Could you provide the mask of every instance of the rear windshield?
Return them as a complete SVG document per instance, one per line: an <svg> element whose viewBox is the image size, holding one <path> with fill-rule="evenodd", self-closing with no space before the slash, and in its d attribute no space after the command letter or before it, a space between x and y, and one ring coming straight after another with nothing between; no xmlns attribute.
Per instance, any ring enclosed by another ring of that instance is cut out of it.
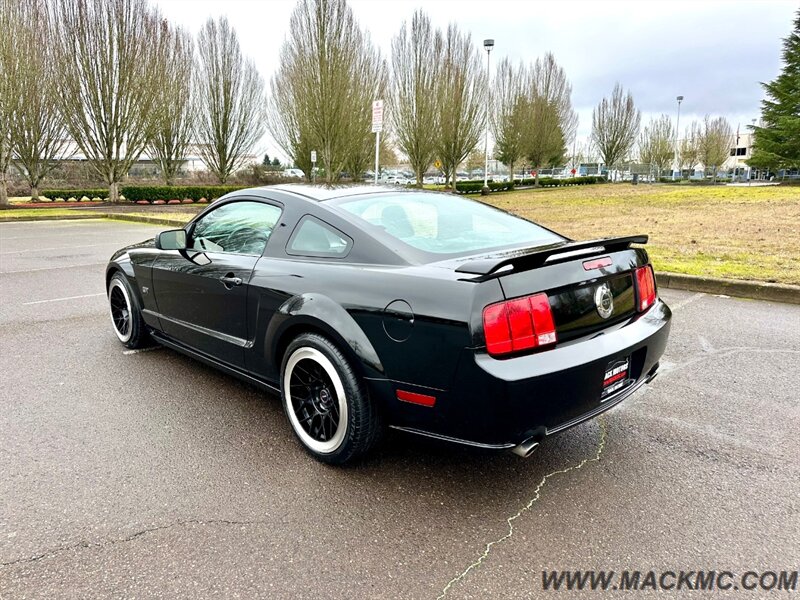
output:
<svg viewBox="0 0 800 600"><path fill-rule="evenodd" d="M521 245L538 246L563 241L562 237L533 223L477 201L445 194L404 193L396 195L383 195L361 198L335 200L334 204L373 225L381 227L390 235L416 249L435 254L462 254L503 247Z"/></svg>

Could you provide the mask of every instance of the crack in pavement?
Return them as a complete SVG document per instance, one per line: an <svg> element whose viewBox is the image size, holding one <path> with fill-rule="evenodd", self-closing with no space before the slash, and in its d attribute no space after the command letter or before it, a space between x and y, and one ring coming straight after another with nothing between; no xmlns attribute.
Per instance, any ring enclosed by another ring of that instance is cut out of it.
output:
<svg viewBox="0 0 800 600"><path fill-rule="evenodd" d="M485 548L480 557L457 576L449 581L436 599L441 600L445 597L452 586L464 579L470 571L480 566L489 555L493 546L501 543L512 537L514 532L513 521L519 518L526 512L530 510L534 503L540 499L541 491L550 478L559 474L565 474L580 469L590 462L599 462L605 446L607 433L604 417L600 416L597 420L600 432L597 450L594 457L584 459L579 463L566 468L553 471L543 476L541 480L533 492L533 496L524 507L512 516L507 518L508 532L503 536L486 544Z"/></svg>
<svg viewBox="0 0 800 600"><path fill-rule="evenodd" d="M233 525L251 525L264 524L264 521L235 521L220 519L201 520L197 519L190 519L168 524L142 529L126 537L118 539L112 539L102 542L89 542L85 540L51 549L40 554L20 558L10 561L0 563L0 568L20 564L36 562L70 550L88 548L98 549L132 541L144 535L151 533L189 525L222 525L226 526Z"/></svg>

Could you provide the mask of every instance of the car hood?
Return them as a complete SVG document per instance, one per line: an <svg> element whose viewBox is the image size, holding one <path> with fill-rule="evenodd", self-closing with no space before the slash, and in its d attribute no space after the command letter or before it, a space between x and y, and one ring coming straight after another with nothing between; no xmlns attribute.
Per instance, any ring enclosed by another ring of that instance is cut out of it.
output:
<svg viewBox="0 0 800 600"><path fill-rule="evenodd" d="M150 238L141 242L129 245L120 249L115 252L111 258L112 261L126 254L131 250L144 249L155 249L155 238Z"/></svg>

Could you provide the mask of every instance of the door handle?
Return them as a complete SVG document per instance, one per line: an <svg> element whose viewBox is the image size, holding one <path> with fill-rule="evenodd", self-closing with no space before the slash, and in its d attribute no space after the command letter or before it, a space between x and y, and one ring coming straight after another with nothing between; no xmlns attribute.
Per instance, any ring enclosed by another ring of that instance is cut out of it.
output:
<svg viewBox="0 0 800 600"><path fill-rule="evenodd" d="M237 286L242 285L243 281L240 277L236 277L233 273L229 273L219 279L224 284L226 288L230 289L233 286Z"/></svg>

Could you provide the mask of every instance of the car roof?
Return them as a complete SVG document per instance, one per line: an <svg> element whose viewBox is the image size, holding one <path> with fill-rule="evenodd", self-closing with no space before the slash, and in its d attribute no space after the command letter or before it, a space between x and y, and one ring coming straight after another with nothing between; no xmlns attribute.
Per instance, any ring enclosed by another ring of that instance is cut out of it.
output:
<svg viewBox="0 0 800 600"><path fill-rule="evenodd" d="M292 194L310 200L321 202L329 200L353 196L366 195L372 195L384 193L397 193L406 191L410 193L413 191L395 186L365 185L320 185L298 184L282 184L269 186L260 188L266 191L275 190Z"/></svg>

